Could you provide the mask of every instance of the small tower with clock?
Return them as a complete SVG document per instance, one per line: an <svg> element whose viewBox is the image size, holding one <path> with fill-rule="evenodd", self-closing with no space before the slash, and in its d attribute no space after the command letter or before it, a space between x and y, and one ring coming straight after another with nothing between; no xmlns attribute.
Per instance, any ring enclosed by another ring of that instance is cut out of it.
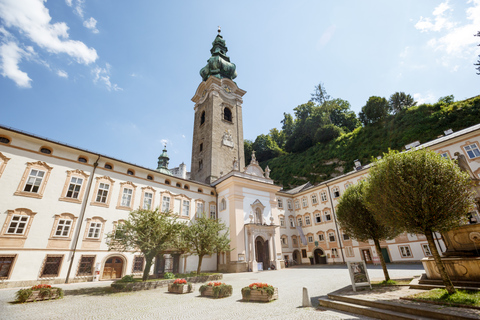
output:
<svg viewBox="0 0 480 320"><path fill-rule="evenodd" d="M200 70L202 81L198 87L192 100L195 104L194 110L195 112L192 150L191 179L209 184L233 170L243 169L245 165L243 133L242 110L243 96L246 92L238 87L233 80L236 76L236 67L226 54L228 50L218 28L218 34L212 44L211 55L206 66Z"/></svg>

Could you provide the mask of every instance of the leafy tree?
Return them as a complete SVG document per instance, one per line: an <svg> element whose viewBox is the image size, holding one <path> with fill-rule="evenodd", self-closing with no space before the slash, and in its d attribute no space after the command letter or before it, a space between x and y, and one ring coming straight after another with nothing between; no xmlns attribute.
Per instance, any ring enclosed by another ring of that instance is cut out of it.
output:
<svg viewBox="0 0 480 320"><path fill-rule="evenodd" d="M109 250L130 251L139 251L143 253L146 262L142 280L147 281L151 267L154 256L155 257L166 249L172 247L173 241L175 237L182 228L181 223L177 222L175 217L166 212L159 212L158 209L152 210L140 209L130 212L128 220L118 225L115 231L107 235Z"/></svg>
<svg viewBox="0 0 480 320"><path fill-rule="evenodd" d="M381 252L380 241L392 239L397 236L399 232L394 228L388 225L382 223L377 220L372 212L367 208L365 199L366 191L368 187L368 183L363 181L350 187L343 194L339 202L337 212L337 218L341 227L345 233L359 241L366 242L370 239L374 240L375 248L380 259L386 281L390 280L386 264L383 256Z"/></svg>
<svg viewBox="0 0 480 320"><path fill-rule="evenodd" d="M477 75L480 75L480 59L478 60L476 61L478 62L473 65L477 66L476 69L477 71L478 69ZM474 36L476 36L480 37L480 31ZM478 46L480 46L479 44ZM480 54L479 57L480 58Z"/></svg>
<svg viewBox="0 0 480 320"><path fill-rule="evenodd" d="M279 148L277 144L270 135L260 134L256 139L252 146L256 153L257 160L261 162L279 156L284 152Z"/></svg>
<svg viewBox="0 0 480 320"><path fill-rule="evenodd" d="M282 124L282 130L284 133L287 140L293 133L294 127L294 121L292 115L288 113L284 113L284 118L281 122Z"/></svg>
<svg viewBox="0 0 480 320"><path fill-rule="evenodd" d="M250 162L253 149L253 142L250 140L245 139L244 142L244 149L245 165L248 165ZM242 169L244 168L239 168Z"/></svg>
<svg viewBox="0 0 480 320"><path fill-rule="evenodd" d="M285 143L286 137L284 132L275 128L271 129L270 128L269 136L275 141L279 148L283 149Z"/></svg>
<svg viewBox="0 0 480 320"><path fill-rule="evenodd" d="M442 262L433 238L433 232L444 232L459 226L473 205L472 193L469 189L471 183L468 174L462 172L455 162L444 158L435 152L424 149L410 152L399 153L395 151L390 151L370 169L370 183L367 193L367 205L379 220L395 228L409 233L422 234L426 236L432 254L448 293L453 294L455 290Z"/></svg>
<svg viewBox="0 0 480 320"><path fill-rule="evenodd" d="M403 92L395 92L395 93L391 95L389 99L389 103L391 110L395 113L397 113L401 111L417 104L414 100L412 96Z"/></svg>
<svg viewBox="0 0 480 320"><path fill-rule="evenodd" d="M325 114L328 114L328 117L331 123L347 132L350 132L361 125L354 111L350 110L350 104L348 101L341 99L334 99L324 103L322 106Z"/></svg>
<svg viewBox="0 0 480 320"><path fill-rule="evenodd" d="M230 251L230 239L228 229L225 224L216 220L203 216L198 218L188 227L184 228L182 236L184 243L181 247L190 247L190 252L199 256L197 271L200 275L202 262L205 255L211 255L218 252Z"/></svg>
<svg viewBox="0 0 480 320"><path fill-rule="evenodd" d="M315 102L319 105L321 105L330 100L331 97L328 95L323 83L320 83L314 87L315 92L311 94L311 97L310 102Z"/></svg>
<svg viewBox="0 0 480 320"><path fill-rule="evenodd" d="M344 133L342 129L332 124L328 124L317 129L314 139L315 139L315 142L323 143L327 143L332 140L337 138Z"/></svg>
<svg viewBox="0 0 480 320"><path fill-rule="evenodd" d="M388 102L385 98L375 96L371 96L368 100L365 106L363 106L361 111L359 115L360 120L365 126L369 124L373 124L384 120L389 114L390 106Z"/></svg>
<svg viewBox="0 0 480 320"><path fill-rule="evenodd" d="M450 104L454 102L454 95L447 95L449 96L445 96L438 99L438 102L448 104Z"/></svg>

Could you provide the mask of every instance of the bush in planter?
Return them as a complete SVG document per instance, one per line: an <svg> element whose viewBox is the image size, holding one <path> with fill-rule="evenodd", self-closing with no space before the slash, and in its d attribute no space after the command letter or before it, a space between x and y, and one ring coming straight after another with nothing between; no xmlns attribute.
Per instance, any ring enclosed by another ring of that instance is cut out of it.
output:
<svg viewBox="0 0 480 320"><path fill-rule="evenodd" d="M200 287L199 290L202 295L204 295L204 293L208 288L212 288L213 297L216 298L226 297L232 295L233 287L224 283L218 282L209 282L209 283Z"/></svg>
<svg viewBox="0 0 480 320"><path fill-rule="evenodd" d="M63 298L64 294L63 289L59 288L46 284L42 284L36 285L28 289L21 289L17 291L15 295L16 301L21 303L26 302L30 299L33 301L37 300L38 297L40 301L41 300L48 300L57 295L56 299L57 298ZM39 292L37 296L34 295L35 292Z"/></svg>
<svg viewBox="0 0 480 320"><path fill-rule="evenodd" d="M192 289L192 283L188 282L184 279L176 279L171 286L174 288L180 287L181 286L188 285L188 291L190 292Z"/></svg>
<svg viewBox="0 0 480 320"><path fill-rule="evenodd" d="M33 291L32 289L21 289L17 291L15 295L16 300L14 301L22 303L26 301L32 295Z"/></svg>
<svg viewBox="0 0 480 320"><path fill-rule="evenodd" d="M249 300L253 291L257 291L261 293L263 295L265 293L269 300L273 297L275 293L275 288L271 285L266 284L268 283L253 283L246 287L242 288L241 292L244 299Z"/></svg>
<svg viewBox="0 0 480 320"><path fill-rule="evenodd" d="M167 273L164 273L164 279L175 279L175 274L169 272L165 272Z"/></svg>

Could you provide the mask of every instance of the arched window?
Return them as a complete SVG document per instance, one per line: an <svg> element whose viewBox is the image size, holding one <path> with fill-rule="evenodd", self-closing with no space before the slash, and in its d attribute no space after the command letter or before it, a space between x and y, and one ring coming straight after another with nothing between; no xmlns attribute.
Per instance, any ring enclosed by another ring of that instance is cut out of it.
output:
<svg viewBox="0 0 480 320"><path fill-rule="evenodd" d="M226 210L227 204L225 199L224 197L221 201L220 208L221 211Z"/></svg>
<svg viewBox="0 0 480 320"><path fill-rule="evenodd" d="M255 219L257 224L262 224L263 220L262 216L262 212L260 208L256 208L256 214Z"/></svg>
<svg viewBox="0 0 480 320"><path fill-rule="evenodd" d="M232 114L231 110L227 107L225 107L224 110L224 120L231 122L232 122Z"/></svg>
<svg viewBox="0 0 480 320"><path fill-rule="evenodd" d="M201 126L205 121L205 111L203 111L201 115L200 124Z"/></svg>

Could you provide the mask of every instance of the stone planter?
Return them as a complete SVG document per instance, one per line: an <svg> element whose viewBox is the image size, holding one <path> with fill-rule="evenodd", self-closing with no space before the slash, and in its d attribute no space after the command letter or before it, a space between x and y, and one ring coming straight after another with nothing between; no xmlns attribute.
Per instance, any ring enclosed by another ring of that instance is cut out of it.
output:
<svg viewBox="0 0 480 320"><path fill-rule="evenodd" d="M189 293L193 292L194 288L194 284L190 284L190 288L189 289L189 284L185 284L179 285L174 286L173 284L169 284L168 287L168 292L179 294Z"/></svg>
<svg viewBox="0 0 480 320"><path fill-rule="evenodd" d="M47 300L51 300L59 298L59 296L56 292L56 289L55 292L50 296L41 297L40 295L40 291L38 290L34 290L33 292L32 290L32 295L24 302L29 302Z"/></svg>
<svg viewBox="0 0 480 320"><path fill-rule="evenodd" d="M269 297L267 293L265 291L261 290L250 290L250 294L247 298L245 295L242 290L242 298L244 301L255 302L269 302L273 300L277 300L278 298L278 289L276 286L274 289L274 293L273 295Z"/></svg>
<svg viewBox="0 0 480 320"><path fill-rule="evenodd" d="M231 293L221 294L220 293L218 297L215 297L214 294L213 287L207 287L202 293L201 291L201 296L206 297L218 298L222 298L227 297L232 295Z"/></svg>

